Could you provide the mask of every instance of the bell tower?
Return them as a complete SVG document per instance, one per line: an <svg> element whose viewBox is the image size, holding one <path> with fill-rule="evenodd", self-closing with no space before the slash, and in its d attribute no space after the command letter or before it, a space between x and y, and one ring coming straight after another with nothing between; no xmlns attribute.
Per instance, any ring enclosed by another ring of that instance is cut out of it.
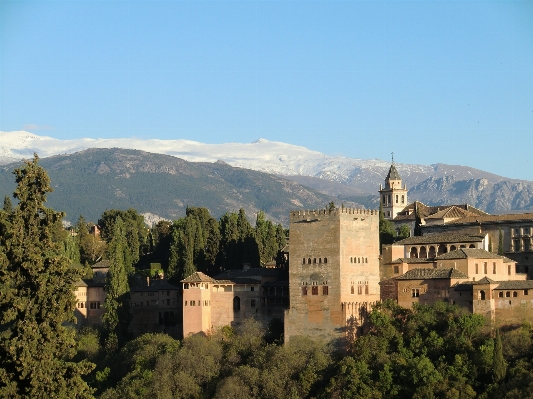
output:
<svg viewBox="0 0 533 399"><path fill-rule="evenodd" d="M407 190L406 185L402 185L402 180L395 166L393 157L392 159L392 163L385 181L385 186L380 185L379 193L385 219L391 220L394 219L401 210L403 210L408 203L407 196Z"/></svg>

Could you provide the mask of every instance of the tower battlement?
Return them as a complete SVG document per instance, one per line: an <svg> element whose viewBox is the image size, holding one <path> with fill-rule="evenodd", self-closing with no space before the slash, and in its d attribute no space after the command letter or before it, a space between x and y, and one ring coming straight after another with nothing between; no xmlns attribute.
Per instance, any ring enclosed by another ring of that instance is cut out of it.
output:
<svg viewBox="0 0 533 399"><path fill-rule="evenodd" d="M335 218L339 215L378 215L380 211L375 210L341 207L343 208L337 208L331 211L326 209L310 210L290 211L290 222L294 221L305 220L313 218L318 218L322 219L331 218Z"/></svg>

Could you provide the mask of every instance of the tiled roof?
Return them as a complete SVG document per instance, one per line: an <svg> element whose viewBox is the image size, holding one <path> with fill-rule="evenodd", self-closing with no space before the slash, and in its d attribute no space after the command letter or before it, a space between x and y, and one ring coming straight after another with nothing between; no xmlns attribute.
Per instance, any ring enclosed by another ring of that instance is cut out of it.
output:
<svg viewBox="0 0 533 399"><path fill-rule="evenodd" d="M427 218L436 214L447 210L453 207L457 209L464 210L469 212L473 215L490 216L488 214L474 207L467 204L454 204L450 205L428 206L418 201L415 201L404 208L393 220L416 220L415 208L415 204L420 214L421 218ZM473 217L475 216L468 216Z"/></svg>
<svg viewBox="0 0 533 399"><path fill-rule="evenodd" d="M388 174L386 178L386 182L388 180L401 180L401 178L394 164L392 164L389 170Z"/></svg>
<svg viewBox="0 0 533 399"><path fill-rule="evenodd" d="M440 255L435 258L436 260L451 259L463 259L467 258L490 259L502 259L506 263L512 261L507 258L485 250L476 248L460 248L460 249L453 251Z"/></svg>
<svg viewBox="0 0 533 399"><path fill-rule="evenodd" d="M278 277L283 269L275 268L250 268L248 269L241 269L227 270L215 276L215 279L219 280L220 279L229 279L239 277L250 277L254 276L254 277L258 276L263 277Z"/></svg>
<svg viewBox="0 0 533 399"><path fill-rule="evenodd" d="M391 262L391 264L396 264L405 263L409 264L420 263L433 263L433 259L431 258L399 258Z"/></svg>
<svg viewBox="0 0 533 399"><path fill-rule="evenodd" d="M479 242L483 240L485 236L483 235L471 235L452 233L437 233L433 234L429 234L424 236L412 236L396 242L394 245L407 245L414 244L412 245L425 244L450 243L471 242Z"/></svg>
<svg viewBox="0 0 533 399"><path fill-rule="evenodd" d="M214 282L215 280L202 272L196 272L182 280L181 281L182 283L197 282Z"/></svg>
<svg viewBox="0 0 533 399"><path fill-rule="evenodd" d="M454 205L441 211L435 213L427 217L427 219L434 219L455 218L463 218L476 216L476 214L472 212L465 210Z"/></svg>
<svg viewBox="0 0 533 399"><path fill-rule="evenodd" d="M468 279L467 275L456 269L452 268L421 268L411 270L400 276L396 277L396 279L403 280L435 279L452 279L450 278L459 279Z"/></svg>
<svg viewBox="0 0 533 399"><path fill-rule="evenodd" d="M79 279L74 285L77 287L87 287L88 285L83 279Z"/></svg>
<svg viewBox="0 0 533 399"><path fill-rule="evenodd" d="M446 223L446 225L459 225L468 224L491 223L498 223L515 222L513 223L525 222L529 223L533 222L533 213L523 213L521 214L515 214L493 215L482 215L456 220Z"/></svg>
<svg viewBox="0 0 533 399"><path fill-rule="evenodd" d="M462 281L464 282L459 282L455 284L450 288L452 288L456 291L472 291L473 289L473 281Z"/></svg>
<svg viewBox="0 0 533 399"><path fill-rule="evenodd" d="M108 268L110 267L110 263L109 260L106 260L104 259L91 266L91 268Z"/></svg>
<svg viewBox="0 0 533 399"><path fill-rule="evenodd" d="M232 278L228 279L217 279L213 281L213 284L246 284L250 285L251 284L256 285L261 283L261 281L257 279L249 278Z"/></svg>
<svg viewBox="0 0 533 399"><path fill-rule="evenodd" d="M499 286L494 289L501 290L524 289L533 289L533 280L514 280L512 281L505 281L499 282Z"/></svg>

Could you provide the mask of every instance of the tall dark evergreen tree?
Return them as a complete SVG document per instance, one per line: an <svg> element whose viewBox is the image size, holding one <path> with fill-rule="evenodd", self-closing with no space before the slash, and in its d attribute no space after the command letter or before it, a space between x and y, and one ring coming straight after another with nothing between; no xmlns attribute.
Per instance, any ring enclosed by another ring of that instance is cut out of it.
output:
<svg viewBox="0 0 533 399"><path fill-rule="evenodd" d="M385 219L382 204L380 200L379 217L379 230L380 248L380 252L382 244L391 244L394 240L394 229L392 224L389 220Z"/></svg>
<svg viewBox="0 0 533 399"><path fill-rule="evenodd" d="M7 212L8 213L12 212L12 202L9 196L5 196L4 199L3 210Z"/></svg>
<svg viewBox="0 0 533 399"><path fill-rule="evenodd" d="M74 283L80 276L79 271L70 267L70 262L62 253L61 243L53 240L54 228L64 215L44 206L47 194L52 191L49 178L45 170L38 165L38 158L35 154L33 161L26 161L24 166L15 170L17 187L13 196L20 202L7 216L9 223L1 222L0 265L0 397L11 398L27 397L38 398L83 398L91 397L91 390L81 377L92 369L93 365L87 362L76 363L70 360L75 354L74 330L64 324L68 321L75 321L74 315L75 299L73 292Z"/></svg>
<svg viewBox="0 0 533 399"><path fill-rule="evenodd" d="M507 367L503 354L502 344L499 329L497 329L496 332L494 351L493 366L493 380L497 383L501 381L505 378Z"/></svg>
<svg viewBox="0 0 533 399"><path fill-rule="evenodd" d="M498 248L498 255L504 256L503 237L503 233L501 227L499 230Z"/></svg>
<svg viewBox="0 0 533 399"><path fill-rule="evenodd" d="M107 274L105 288L107 296L104 303L105 311L102 320L109 333L107 344L110 351L115 350L123 341L126 335L126 331L129 320L129 306L130 290L128 280L128 275L129 271L126 261L128 250L124 224L121 218L119 217L115 220L113 236L108 246L108 252L107 256L110 264L109 270Z"/></svg>

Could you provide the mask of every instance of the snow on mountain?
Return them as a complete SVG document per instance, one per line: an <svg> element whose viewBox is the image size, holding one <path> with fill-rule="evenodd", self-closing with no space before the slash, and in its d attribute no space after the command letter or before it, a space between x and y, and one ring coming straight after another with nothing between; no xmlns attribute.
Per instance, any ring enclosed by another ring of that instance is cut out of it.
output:
<svg viewBox="0 0 533 399"><path fill-rule="evenodd" d="M391 163L380 160L368 160L331 156L299 146L262 139L247 144L241 143L208 144L187 140L163 140L153 139L147 140L131 138L123 139L94 139L88 138L69 140L61 140L46 136L40 136L24 131L13 132L0 132L0 164L5 164L25 158L30 158L35 151L43 158L55 155L72 153L91 148L113 148L136 149L156 153L170 155L193 162L214 162L221 160L233 166L269 173L288 176L294 175L315 177L345 183L356 180L360 185L367 183L375 188L376 180L382 181ZM401 165L402 177L409 181L418 181L417 175L426 176L433 172L433 167L424 165Z"/></svg>

